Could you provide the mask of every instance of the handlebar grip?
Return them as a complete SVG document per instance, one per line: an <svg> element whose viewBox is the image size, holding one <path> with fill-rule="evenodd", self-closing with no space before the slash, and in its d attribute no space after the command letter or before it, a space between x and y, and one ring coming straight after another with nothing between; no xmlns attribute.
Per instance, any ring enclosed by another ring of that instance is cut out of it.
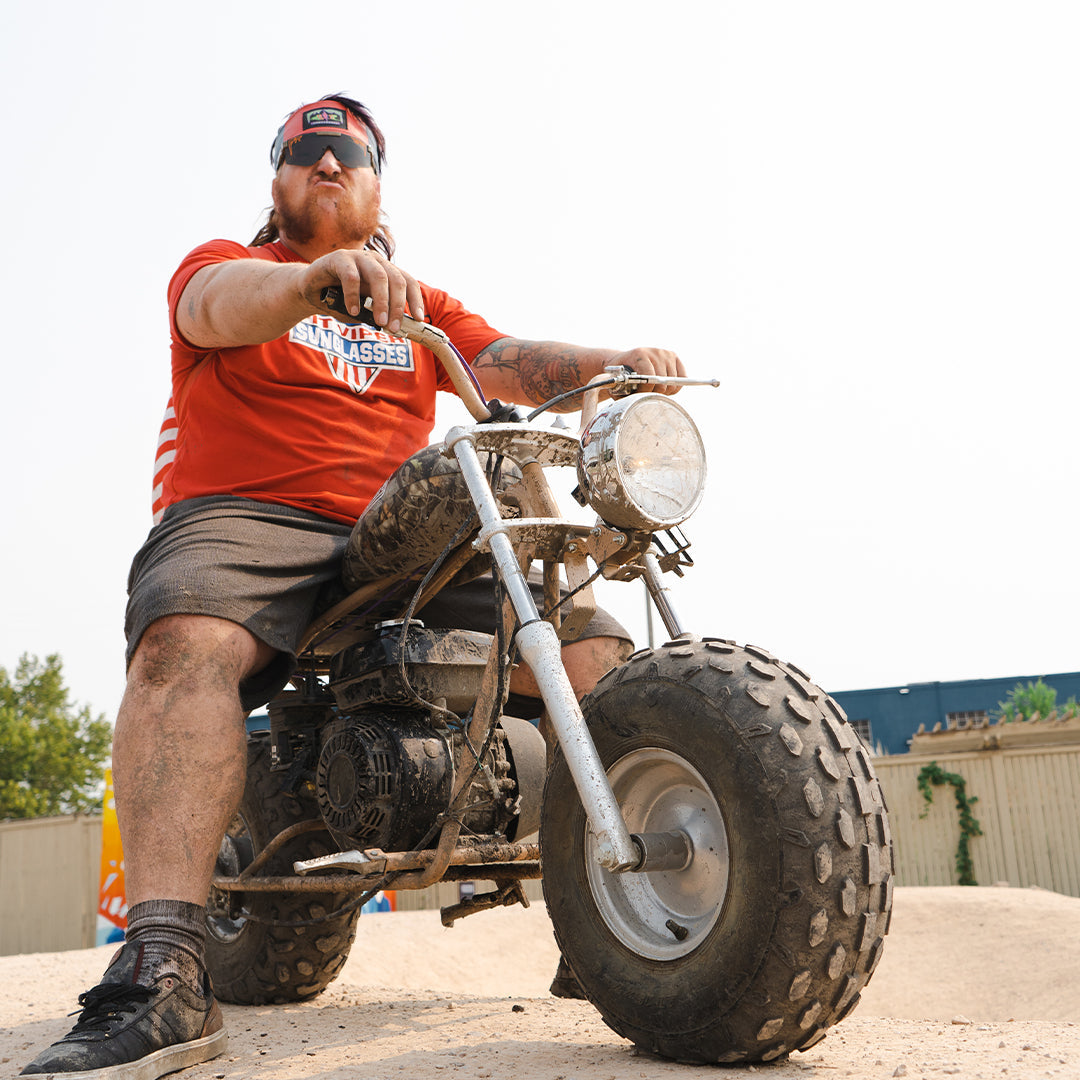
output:
<svg viewBox="0 0 1080 1080"><path fill-rule="evenodd" d="M329 286L322 289L319 296L320 302L325 306L334 311L341 321L350 324L363 324L374 328L378 328L372 312L362 305L358 316L348 311L344 299L342 290L340 286Z"/></svg>

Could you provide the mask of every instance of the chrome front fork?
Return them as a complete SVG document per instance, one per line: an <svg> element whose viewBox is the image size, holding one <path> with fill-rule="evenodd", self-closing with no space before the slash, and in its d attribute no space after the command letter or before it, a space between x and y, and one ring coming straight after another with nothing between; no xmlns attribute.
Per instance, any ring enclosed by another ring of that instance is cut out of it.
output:
<svg viewBox="0 0 1080 1080"><path fill-rule="evenodd" d="M541 618L517 558L505 524L489 486L468 429L454 427L446 439L457 460L481 521L481 535L486 541L520 623L516 638L520 653L532 671L580 797L597 844L600 865L613 873L638 868L644 859L640 846L634 842L625 824L607 776L562 663L561 647L554 627Z"/></svg>

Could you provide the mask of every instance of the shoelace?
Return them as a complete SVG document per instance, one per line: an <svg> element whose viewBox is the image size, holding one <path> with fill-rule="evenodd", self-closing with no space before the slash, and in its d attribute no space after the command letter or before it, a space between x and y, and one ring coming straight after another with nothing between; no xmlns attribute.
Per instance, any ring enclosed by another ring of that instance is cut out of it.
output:
<svg viewBox="0 0 1080 1080"><path fill-rule="evenodd" d="M157 989L131 983L103 983L80 995L77 1002L83 1008L71 1033L94 1030L106 1030L112 1022L132 1011L158 993Z"/></svg>

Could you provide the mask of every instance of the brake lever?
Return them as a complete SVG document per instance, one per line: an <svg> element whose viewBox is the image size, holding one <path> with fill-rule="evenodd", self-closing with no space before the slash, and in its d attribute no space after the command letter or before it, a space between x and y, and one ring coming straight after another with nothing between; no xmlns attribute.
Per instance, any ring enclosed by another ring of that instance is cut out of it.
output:
<svg viewBox="0 0 1080 1080"><path fill-rule="evenodd" d="M719 379L698 379L676 376L655 376L638 373L624 366L610 366L602 373L590 380L589 387L594 383L599 384L596 388L588 388L583 396L579 434L583 433L597 412L600 389L606 389L612 399L625 397L653 386L675 385L680 386L703 386L720 387Z"/></svg>
<svg viewBox="0 0 1080 1080"><path fill-rule="evenodd" d="M609 391L611 398L622 397L637 392L638 388L650 386L703 386L720 387L720 379L698 379L682 376L657 376L642 374L625 367L612 366L605 369L604 377L614 379L615 383Z"/></svg>

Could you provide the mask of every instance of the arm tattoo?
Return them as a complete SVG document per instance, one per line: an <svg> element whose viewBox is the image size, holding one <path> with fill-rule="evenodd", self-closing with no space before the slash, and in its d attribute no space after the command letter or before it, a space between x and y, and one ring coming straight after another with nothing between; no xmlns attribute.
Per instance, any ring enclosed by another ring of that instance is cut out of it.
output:
<svg viewBox="0 0 1080 1080"><path fill-rule="evenodd" d="M474 369L504 369L512 371L528 403L538 405L559 394L583 385L589 379L582 371L582 361L589 350L583 350L574 346L550 341L539 342L503 337L483 349L473 362ZM576 407L572 402L563 407L556 407L556 411L571 411Z"/></svg>

